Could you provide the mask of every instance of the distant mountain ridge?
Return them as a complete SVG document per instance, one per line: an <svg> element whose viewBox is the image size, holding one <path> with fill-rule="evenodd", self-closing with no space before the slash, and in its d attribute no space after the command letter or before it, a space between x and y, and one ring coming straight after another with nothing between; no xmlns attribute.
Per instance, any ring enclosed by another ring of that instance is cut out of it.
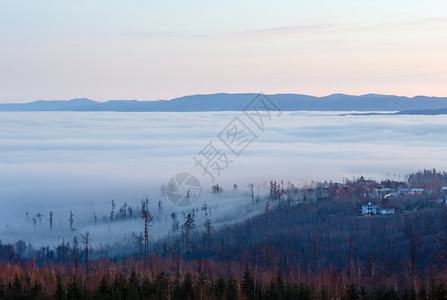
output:
<svg viewBox="0 0 447 300"><path fill-rule="evenodd" d="M111 100L104 102L100 102L84 98L68 100L54 100L48 101L42 100L26 103L12 103L0 104L0 111L105 111L128 112L189 112L212 111L240 111L258 95L254 93L244 93L234 94L220 93L218 94L209 94L185 96L169 100L143 101L137 100ZM390 95L369 94L357 96L342 94L335 94L323 97L319 97L297 94L277 94L266 96L273 101L282 111L296 111L300 110L311 111L398 111L447 109L447 97L434 97L418 96L413 98Z"/></svg>
<svg viewBox="0 0 447 300"><path fill-rule="evenodd" d="M361 116L374 115L447 115L447 108L442 108L444 109L422 109L408 110L400 111L392 113L369 112L363 113L346 113L340 114L340 116L353 115Z"/></svg>
<svg viewBox="0 0 447 300"><path fill-rule="evenodd" d="M447 114L447 108L442 108L444 109L425 109L413 110L409 110L401 111L394 114L398 115L436 115Z"/></svg>

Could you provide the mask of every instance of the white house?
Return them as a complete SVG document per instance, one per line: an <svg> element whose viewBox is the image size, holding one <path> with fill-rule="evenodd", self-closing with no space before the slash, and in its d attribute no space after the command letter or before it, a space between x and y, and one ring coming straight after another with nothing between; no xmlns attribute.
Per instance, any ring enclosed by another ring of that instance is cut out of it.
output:
<svg viewBox="0 0 447 300"><path fill-rule="evenodd" d="M393 214L396 212L396 208L391 202L388 198L383 198L385 199L382 199L380 204L379 213L382 215L388 215Z"/></svg>
<svg viewBox="0 0 447 300"><path fill-rule="evenodd" d="M380 203L375 202L374 200L369 200L361 205L361 209L358 211L363 215L378 215L376 214L384 215L388 215L395 214L396 210L396 208L391 202L388 198L383 198Z"/></svg>
<svg viewBox="0 0 447 300"><path fill-rule="evenodd" d="M361 213L364 215L375 215L377 214L379 209L379 205L374 201L371 200L362 204L361 209Z"/></svg>

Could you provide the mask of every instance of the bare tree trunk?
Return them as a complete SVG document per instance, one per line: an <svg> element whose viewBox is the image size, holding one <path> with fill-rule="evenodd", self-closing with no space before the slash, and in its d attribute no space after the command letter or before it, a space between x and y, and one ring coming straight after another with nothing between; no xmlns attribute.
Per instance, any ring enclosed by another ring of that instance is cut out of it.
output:
<svg viewBox="0 0 447 300"><path fill-rule="evenodd" d="M89 262L88 258L89 250L89 232L87 232L83 235L81 235L82 241L82 242L85 246L85 250L84 248L85 254L85 262L86 276L88 276L89 270Z"/></svg>

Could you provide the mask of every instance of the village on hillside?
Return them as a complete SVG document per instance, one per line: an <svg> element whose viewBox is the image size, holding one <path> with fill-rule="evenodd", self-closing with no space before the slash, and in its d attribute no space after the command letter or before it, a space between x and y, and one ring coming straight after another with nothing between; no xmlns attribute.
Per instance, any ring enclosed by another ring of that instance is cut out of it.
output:
<svg viewBox="0 0 447 300"><path fill-rule="evenodd" d="M383 215L390 215L400 212L412 210L418 207L427 206L431 203L447 203L447 174L443 173L439 173L435 170L425 170L409 175L407 182L391 180L379 181L371 179L366 179L362 176L356 179L351 180L347 180L343 183L323 182L319 182L307 187L298 188L289 182L284 189L283 182L278 183L275 181L270 182L270 194L281 200L286 200L291 207L301 204L329 200L337 200L344 201L349 200L358 202L358 209L357 213L364 216Z"/></svg>

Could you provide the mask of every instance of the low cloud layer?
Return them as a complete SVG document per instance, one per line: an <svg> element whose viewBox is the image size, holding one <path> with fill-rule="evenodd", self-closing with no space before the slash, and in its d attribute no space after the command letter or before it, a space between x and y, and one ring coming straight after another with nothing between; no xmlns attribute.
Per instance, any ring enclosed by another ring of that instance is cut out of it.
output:
<svg viewBox="0 0 447 300"><path fill-rule="evenodd" d="M339 181L361 175L382 179L387 177L398 178L422 168L447 169L445 154L447 150L447 120L442 116L339 116L333 113L297 112L284 112L280 117L266 121L263 131L253 126L242 113L224 112L189 113L126 113L20 112L22 113L0 113L0 199L2 206L0 213L0 240L5 241L27 240L37 244L56 243L62 238L73 238L68 229L69 210L73 210L80 232L89 230L96 234L98 245L141 231L140 220L129 221L119 225L92 227L92 211L100 218L109 214L112 198L120 205L126 202L135 206L144 198L149 197L153 204L163 200L165 212L159 215L161 221L152 228L155 237L168 233L170 212L178 210L160 195L160 188L174 174L185 171L196 175L206 191L213 184L195 165L193 158L212 140L232 161L216 180L228 192L235 183L239 185L241 194L229 194L220 200L209 195L202 198L214 203L216 211L215 220L234 221L247 214L248 205L247 184L254 181L258 194L264 191L265 183L272 179L291 181L298 185L305 185L314 180L328 180ZM237 157L216 137L236 115L245 122L258 137ZM54 232L43 236L37 235L40 226L47 227L49 210L55 212ZM42 225L33 226L26 218L25 211L32 215L42 213ZM241 215L233 214L237 210Z"/></svg>

